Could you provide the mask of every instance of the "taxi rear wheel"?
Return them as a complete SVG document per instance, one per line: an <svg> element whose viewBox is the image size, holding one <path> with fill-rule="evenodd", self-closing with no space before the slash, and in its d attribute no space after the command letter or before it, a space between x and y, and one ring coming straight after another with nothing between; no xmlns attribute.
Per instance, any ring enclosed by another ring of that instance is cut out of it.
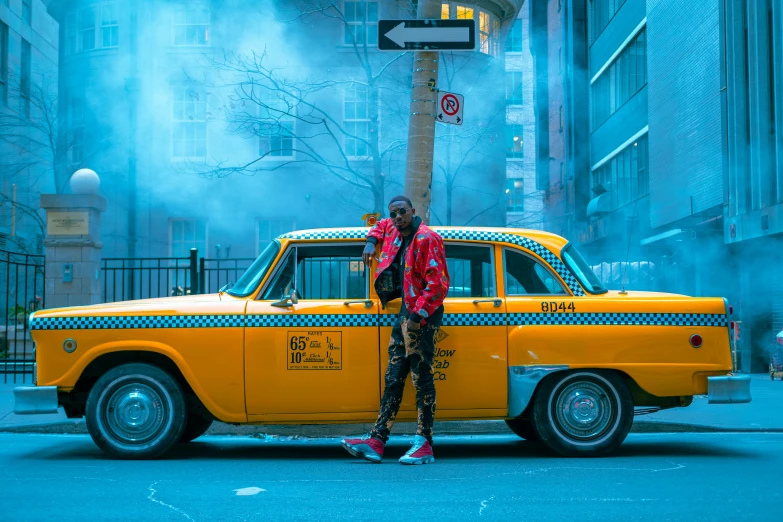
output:
<svg viewBox="0 0 783 522"><path fill-rule="evenodd" d="M569 372L557 373L544 380L537 391L533 411L533 423L540 440L550 448L563 456L576 457L590 457L608 454L620 446L630 431L633 421L633 401L629 390L622 378L614 372L597 370L593 371L576 370Z"/></svg>
<svg viewBox="0 0 783 522"><path fill-rule="evenodd" d="M157 366L141 363L130 363L113 368L99 378L89 393L86 406L86 424L91 437L99 448L112 456L125 459L150 459L159 457L180 439L186 426L188 413L183 390L172 376Z"/></svg>
<svg viewBox="0 0 783 522"><path fill-rule="evenodd" d="M530 441L538 441L539 437L533 425L533 422L531 418L523 417L518 417L520 418L506 419L505 421L510 430L515 434L521 438Z"/></svg>

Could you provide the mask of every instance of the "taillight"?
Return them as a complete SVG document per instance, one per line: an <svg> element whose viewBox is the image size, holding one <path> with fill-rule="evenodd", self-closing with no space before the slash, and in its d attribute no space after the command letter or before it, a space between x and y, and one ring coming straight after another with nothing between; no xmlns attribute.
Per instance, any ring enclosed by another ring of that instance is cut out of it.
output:
<svg viewBox="0 0 783 522"><path fill-rule="evenodd" d="M691 336L690 340L690 344L695 348L699 348L703 345L703 341L702 337L698 334L695 334Z"/></svg>

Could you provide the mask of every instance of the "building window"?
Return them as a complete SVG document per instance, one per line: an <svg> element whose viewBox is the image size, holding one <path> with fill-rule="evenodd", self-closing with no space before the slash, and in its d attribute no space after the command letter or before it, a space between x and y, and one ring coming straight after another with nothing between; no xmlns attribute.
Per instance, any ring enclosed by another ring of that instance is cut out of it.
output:
<svg viewBox="0 0 783 522"><path fill-rule="evenodd" d="M32 15L32 0L22 0L22 20L29 26L31 25Z"/></svg>
<svg viewBox="0 0 783 522"><path fill-rule="evenodd" d="M483 11L479 11L479 41L480 51L486 54L490 54L490 43L491 28L490 15Z"/></svg>
<svg viewBox="0 0 783 522"><path fill-rule="evenodd" d="M69 136L68 134L69 144L68 142L70 160L72 164L79 164L83 159L84 133L85 118L84 120L84 97L71 94L68 100L68 122Z"/></svg>
<svg viewBox="0 0 783 522"><path fill-rule="evenodd" d="M592 0L590 3L590 22L592 38L593 42L599 36L619 9L620 9L626 0Z"/></svg>
<svg viewBox="0 0 783 522"><path fill-rule="evenodd" d="M647 84L646 51L646 32L643 28L640 33L628 44L616 58L591 85L592 121L592 130L596 129Z"/></svg>
<svg viewBox="0 0 783 522"><path fill-rule="evenodd" d="M7 104L8 88L8 47L8 26L0 22L0 103Z"/></svg>
<svg viewBox="0 0 783 522"><path fill-rule="evenodd" d="M600 185L611 194L611 209L616 209L649 193L648 146L647 135L644 135L631 144L601 166L592 172L592 181L593 187Z"/></svg>
<svg viewBox="0 0 783 522"><path fill-rule="evenodd" d="M116 3L109 3L101 6L101 23L102 45L105 48L118 46L118 36L119 22Z"/></svg>
<svg viewBox="0 0 783 522"><path fill-rule="evenodd" d="M524 212L524 180L519 178L510 178L506 180L505 194L507 201L507 206L506 208L507 212Z"/></svg>
<svg viewBox="0 0 783 522"><path fill-rule="evenodd" d="M282 234L295 230L295 220L291 218L265 218L257 220L257 252L262 252L270 242Z"/></svg>
<svg viewBox="0 0 783 522"><path fill-rule="evenodd" d="M79 52L95 49L95 6L88 6L79 10L78 18L79 44Z"/></svg>
<svg viewBox="0 0 783 522"><path fill-rule="evenodd" d="M476 20L476 24L479 31L479 50L483 53L494 56L498 54L498 45L499 21L494 15L489 12L473 6L467 5L457 2L442 3L441 16L442 19L472 19ZM478 18L475 17L476 13L478 13Z"/></svg>
<svg viewBox="0 0 783 522"><path fill-rule="evenodd" d="M518 124L513 124L511 125L506 125L506 154L507 158L523 158L524 154L523 145L524 145L523 134L523 126Z"/></svg>
<svg viewBox="0 0 783 522"><path fill-rule="evenodd" d="M206 140L206 100L207 96L205 90L198 88L175 88L173 98L173 158L194 158L205 159L207 145Z"/></svg>
<svg viewBox="0 0 783 522"><path fill-rule="evenodd" d="M377 45L378 2L374 1L346 1L344 4L344 15L346 24L344 36L344 43L347 45Z"/></svg>
<svg viewBox="0 0 783 522"><path fill-rule="evenodd" d="M196 248L203 257L207 252L207 240L208 226L206 221L195 219L180 219L170 219L170 239L171 257L180 258L190 257L190 248Z"/></svg>
<svg viewBox="0 0 783 522"><path fill-rule="evenodd" d="M265 96L260 105L258 131L259 135L259 155L268 158L291 158L295 155L293 149L294 143L294 118L291 108L286 101L275 96L273 91L266 89Z"/></svg>
<svg viewBox="0 0 783 522"><path fill-rule="evenodd" d="M176 6L174 12L173 27L174 45L208 45L209 41L209 30L210 16L209 7L205 4L187 4Z"/></svg>
<svg viewBox="0 0 783 522"><path fill-rule="evenodd" d="M23 115L30 118L31 94L31 44L23 39L21 42L21 61L20 84L20 109Z"/></svg>
<svg viewBox="0 0 783 522"><path fill-rule="evenodd" d="M344 111L345 135L345 154L349 157L367 157L369 153L370 117L369 95L366 86L356 84L345 90Z"/></svg>
<svg viewBox="0 0 783 522"><path fill-rule="evenodd" d="M523 52L522 29L522 19L517 19L514 23L510 32L507 38L505 50L507 52Z"/></svg>
<svg viewBox="0 0 783 522"><path fill-rule="evenodd" d="M506 103L509 105L521 105L523 102L523 81L522 72L506 72Z"/></svg>

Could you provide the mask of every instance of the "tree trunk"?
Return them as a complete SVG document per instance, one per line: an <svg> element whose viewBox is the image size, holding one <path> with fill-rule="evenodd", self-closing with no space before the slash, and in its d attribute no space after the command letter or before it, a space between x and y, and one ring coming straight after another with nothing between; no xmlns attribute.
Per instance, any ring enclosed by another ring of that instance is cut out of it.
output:
<svg viewBox="0 0 783 522"><path fill-rule="evenodd" d="M405 194L410 198L417 213L425 223L429 223L430 217L432 178L437 92L430 89L428 82L434 81L437 88L439 57L439 52L414 52L413 83L411 97L405 185ZM441 3L431 0L419 0L417 19L440 19Z"/></svg>

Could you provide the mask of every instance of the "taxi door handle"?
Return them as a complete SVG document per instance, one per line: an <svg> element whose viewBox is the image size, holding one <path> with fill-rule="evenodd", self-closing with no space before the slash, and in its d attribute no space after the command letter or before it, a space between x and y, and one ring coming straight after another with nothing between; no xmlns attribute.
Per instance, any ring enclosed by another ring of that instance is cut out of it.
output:
<svg viewBox="0 0 783 522"><path fill-rule="evenodd" d="M368 309L373 307L373 300L355 300L353 301L346 301L344 302L344 306L349 306L352 304L364 304L364 307Z"/></svg>
<svg viewBox="0 0 783 522"><path fill-rule="evenodd" d="M472 304L476 305L480 303L493 303L494 307L497 308L501 306L502 304L502 300L500 299L486 299L482 300L474 300Z"/></svg>

